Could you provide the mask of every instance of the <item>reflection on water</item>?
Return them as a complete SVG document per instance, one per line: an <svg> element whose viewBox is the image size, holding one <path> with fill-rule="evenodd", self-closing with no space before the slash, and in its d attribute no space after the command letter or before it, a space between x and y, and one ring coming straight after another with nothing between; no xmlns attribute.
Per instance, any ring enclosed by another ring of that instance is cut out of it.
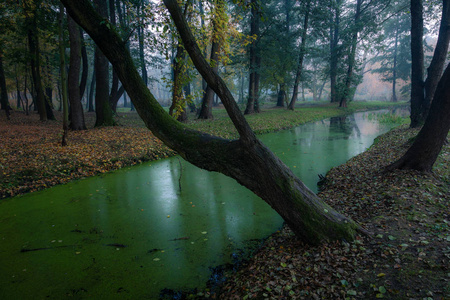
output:
<svg viewBox="0 0 450 300"><path fill-rule="evenodd" d="M156 298L162 289L185 290L204 288L213 267L235 262L236 258L251 252L256 240L266 237L282 225L282 219L263 201L228 177L199 169L175 157L56 187L40 192L0 201L0 264L2 268L0 275L0 299L52 298L57 299L69 296L80 298ZM317 174L324 174L332 167L340 164L369 147L376 136L388 130L388 126L383 126L367 118L367 112L342 118L334 118L262 136L262 140L312 189L316 190Z"/></svg>

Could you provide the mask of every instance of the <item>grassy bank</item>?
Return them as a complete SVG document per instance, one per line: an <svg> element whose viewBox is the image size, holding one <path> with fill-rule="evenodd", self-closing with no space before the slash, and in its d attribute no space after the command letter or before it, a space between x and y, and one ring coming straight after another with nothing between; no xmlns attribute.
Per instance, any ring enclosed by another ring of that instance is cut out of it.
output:
<svg viewBox="0 0 450 300"><path fill-rule="evenodd" d="M69 132L68 146L60 147L62 128L61 114L56 112L57 121L40 122L36 113L26 117L22 112L13 112L10 122L6 120L4 114L0 114L0 199L43 189L54 185L68 182L72 180L95 175L139 163L168 157L175 154L145 128L143 123L136 113L120 113L116 120L122 126L98 128L93 128L95 121L95 113L86 113L85 117L89 130L78 132ZM385 102L355 102L347 109L340 109L335 105L330 104L310 107L304 106L294 111L288 111L284 109L265 109L259 114L248 116L247 118L253 129L258 133L268 132L290 127L307 122L344 114L359 110L375 109L393 105ZM199 121L195 119L195 114L190 115L188 126L195 129L228 138L236 137L236 132L224 109L214 109L214 120Z"/></svg>

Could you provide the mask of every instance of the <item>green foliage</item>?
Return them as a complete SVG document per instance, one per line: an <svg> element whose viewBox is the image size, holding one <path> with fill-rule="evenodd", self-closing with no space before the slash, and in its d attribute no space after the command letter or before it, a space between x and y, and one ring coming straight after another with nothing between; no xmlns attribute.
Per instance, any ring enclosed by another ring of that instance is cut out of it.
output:
<svg viewBox="0 0 450 300"><path fill-rule="evenodd" d="M410 48L410 15L407 11L407 9L398 10L405 7L405 1L402 1L399 5L392 7L391 10L397 14L385 22L381 31L377 38L378 42L375 48L378 53L372 60L372 62L379 66L372 70L373 73L379 73L384 81L390 82L394 79L393 77L394 71L397 80L398 79L405 81L409 79L410 75L410 63L411 59Z"/></svg>
<svg viewBox="0 0 450 300"><path fill-rule="evenodd" d="M393 124L406 124L410 121L409 117L403 116L398 115L394 113L374 113L369 115L369 119L375 119L379 121L380 123Z"/></svg>

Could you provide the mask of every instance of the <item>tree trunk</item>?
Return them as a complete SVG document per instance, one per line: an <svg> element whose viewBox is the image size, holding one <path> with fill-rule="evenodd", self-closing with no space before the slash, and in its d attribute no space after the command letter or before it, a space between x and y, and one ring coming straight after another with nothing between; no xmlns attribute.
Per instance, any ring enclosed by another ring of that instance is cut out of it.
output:
<svg viewBox="0 0 450 300"><path fill-rule="evenodd" d="M214 71L218 73L219 67L219 58L220 44L219 35L221 30L218 19L222 17L225 12L224 2L220 1L215 3L215 12L213 20L213 28L211 49L210 58L210 62ZM202 103L198 119L213 119L212 109L214 96L214 92L210 86L206 85L206 88L203 96Z"/></svg>
<svg viewBox="0 0 450 300"><path fill-rule="evenodd" d="M185 101L183 97L183 83L182 77L183 67L185 63L186 56L185 51L182 45L178 44L176 51L176 55L172 63L173 67L173 76L172 99L172 103L169 109L169 115L176 116L178 121L183 122L187 121L187 116L185 106Z"/></svg>
<svg viewBox="0 0 450 300"><path fill-rule="evenodd" d="M340 103L339 107L346 107L349 100L353 97L352 86L354 72L356 52L358 36L360 24L359 25L360 20L360 16L361 10L362 0L357 0L354 21L354 27L351 42L351 46L350 50L348 54L348 60L347 65L348 65L345 82L344 89L341 96Z"/></svg>
<svg viewBox="0 0 450 300"><path fill-rule="evenodd" d="M125 46L118 35L102 23L102 18L93 11L88 0L71 1L62 0L75 20L80 23L109 58L131 98L139 114L149 129L160 139L194 165L207 170L220 172L235 179L258 195L280 214L301 240L313 244L318 244L324 241L340 239L353 240L356 232L360 227L351 220L338 213L322 201L313 193L265 146L258 140L240 111L232 95L221 78L215 73L204 58L179 8L176 0L164 0L170 12L186 48L197 69L207 82L220 97L228 113L240 136L239 140L227 140L189 129L169 116L158 103L142 81Z"/></svg>
<svg viewBox="0 0 450 300"><path fill-rule="evenodd" d="M83 35L83 30L79 27L81 42L81 46L82 66L82 72L80 82L80 99L84 99L83 98L86 88L89 69L89 64L86 46Z"/></svg>
<svg viewBox="0 0 450 300"><path fill-rule="evenodd" d="M19 78L16 70L15 82L16 84L17 105L18 110L19 108L23 107L24 110L26 110L26 108L23 104L23 100L21 96L19 80Z"/></svg>
<svg viewBox="0 0 450 300"><path fill-rule="evenodd" d="M46 110L47 120L56 120L56 119L53 113L53 106L52 101L53 89L50 87L46 87L45 90L45 104Z"/></svg>
<svg viewBox="0 0 450 300"><path fill-rule="evenodd" d="M35 108L37 108L41 121L47 121L47 115L45 101L46 103L44 92L42 85L40 69L40 61L39 44L37 22L37 8L40 3L34 3L33 8L28 1L24 1L24 11L27 29L28 44L30 55L30 65L33 83L35 97L33 97L35 104Z"/></svg>
<svg viewBox="0 0 450 300"><path fill-rule="evenodd" d="M335 7L331 7L332 11L334 8L334 20L335 21L331 20L330 33L330 88L330 94L331 102L339 102L337 90L337 79L338 57L338 44L340 37L339 38L340 15L340 4L342 0L336 0L331 2L334 3Z"/></svg>
<svg viewBox="0 0 450 300"><path fill-rule="evenodd" d="M148 73L147 73L145 57L144 52L144 35L143 28L139 25L137 32L138 32L139 52L139 58L140 60L142 77L146 86L148 85ZM144 4L141 1L141 3L141 10ZM143 17L141 15L138 17L142 20ZM141 14L143 13L142 10Z"/></svg>
<svg viewBox="0 0 450 300"><path fill-rule="evenodd" d="M411 0L411 116L410 114L411 122L410 127L415 128L421 126L423 123L423 115L421 111L424 101L424 65L423 38L423 7L422 0Z"/></svg>
<svg viewBox="0 0 450 300"><path fill-rule="evenodd" d="M424 84L425 90L425 98L422 107L420 111L422 115L421 119L425 120L428 114L432 100L443 70L444 69L445 61L447 57L450 38L450 10L449 0L443 0L443 7L441 20L438 38L431 63L427 70L427 77Z"/></svg>
<svg viewBox="0 0 450 300"><path fill-rule="evenodd" d="M297 102L298 94L299 83L301 79L303 67L303 62L306 48L306 44L307 32L309 21L309 16L311 5L311 0L308 0L306 4L306 9L304 18L300 49L297 67L296 74L294 82L293 92L291 100L287 108L294 111L296 100Z"/></svg>
<svg viewBox="0 0 450 300"><path fill-rule="evenodd" d="M2 45L0 45L0 89L1 91L0 96L0 100L1 110L5 110L5 112L7 120L10 120L10 108L11 110L9 103L7 89L6 84L6 80L4 72L3 63L3 56Z"/></svg>
<svg viewBox="0 0 450 300"><path fill-rule="evenodd" d="M401 158L386 168L388 170L397 169L412 169L427 172L432 172L432 167L436 160L447 137L450 127L450 64L449 64L438 84L430 109L429 114L424 125L418 134L411 146Z"/></svg>
<svg viewBox="0 0 450 300"><path fill-rule="evenodd" d="M95 66L94 68L90 86L89 90L88 101L87 100L88 108L88 112L94 112L94 94L96 81L96 77Z"/></svg>
<svg viewBox="0 0 450 300"><path fill-rule="evenodd" d="M28 104L29 102L27 94L27 80L28 76L26 74L24 77L24 91L23 93L25 105L25 113L28 117L29 113L30 106L29 108Z"/></svg>
<svg viewBox="0 0 450 300"><path fill-rule="evenodd" d="M109 100L109 73L108 60L102 51L96 46L95 53L95 75L96 81L95 104L96 118L95 127L102 126L112 126L116 125L113 116L113 112L110 105ZM106 0L95 0L94 2L96 6L98 12L103 18L107 18L107 9Z"/></svg>
<svg viewBox="0 0 450 300"><path fill-rule="evenodd" d="M68 91L67 82L66 67L65 54L64 31L63 21L64 19L64 7L62 3L60 3L59 28L59 44L60 64L60 68L61 94L61 101L63 109L63 134L61 143L62 147L67 145L67 139L69 126L68 105ZM68 14L67 18L71 20L75 24L72 18Z"/></svg>
<svg viewBox="0 0 450 300"><path fill-rule="evenodd" d="M252 41L249 48L250 63L249 78L249 88L247 106L244 114L248 114L259 113L259 104L258 100L259 96L259 71L261 60L258 47L258 41L260 33L260 25L259 27L260 14L258 6L259 5L257 0L251 0L251 13L250 36L256 36L256 40Z"/></svg>
<svg viewBox="0 0 450 300"><path fill-rule="evenodd" d="M68 26L70 49L70 60L67 80L68 80L67 86L70 106L70 124L69 126L71 130L86 130L84 115L81 99L79 82L81 65L81 39L79 27L73 19L68 15Z"/></svg>
<svg viewBox="0 0 450 300"><path fill-rule="evenodd" d="M397 102L396 88L397 72L397 58L398 46L399 26L398 15L396 18L396 29L395 35L393 59L392 78L392 100L393 102Z"/></svg>
<svg viewBox="0 0 450 300"><path fill-rule="evenodd" d="M283 84L280 84L280 87L277 98L277 102L276 106L279 107L284 107L284 104L287 96L286 95L286 90L285 92L286 86L283 82Z"/></svg>
<svg viewBox="0 0 450 300"><path fill-rule="evenodd" d="M214 96L214 92L210 86L206 85L206 88L203 96L202 103L199 114L198 119L213 119L212 109L213 105ZM213 59L211 56L211 60Z"/></svg>
<svg viewBox="0 0 450 300"><path fill-rule="evenodd" d="M110 105L113 112L116 113L117 105L117 103L120 98L120 95L118 98L119 81L118 77L115 71L113 69L112 76L112 84L110 93L109 98ZM114 28L115 26L116 28L116 15L115 2L112 0L110 0L109 3L110 21ZM138 27L138 31L139 33L139 29Z"/></svg>

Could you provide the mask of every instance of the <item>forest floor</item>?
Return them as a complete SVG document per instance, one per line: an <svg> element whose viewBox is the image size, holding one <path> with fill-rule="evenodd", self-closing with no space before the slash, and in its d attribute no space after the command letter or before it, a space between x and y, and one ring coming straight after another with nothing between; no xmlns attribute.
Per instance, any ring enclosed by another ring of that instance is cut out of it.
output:
<svg viewBox="0 0 450 300"><path fill-rule="evenodd" d="M296 238L287 226L267 239L261 249L240 270L230 275L226 282L210 297L222 299L374 299L378 298L395 299L450 299L450 144L445 145L436 163L432 174L398 170L388 173L383 172L383 168L398 158L406 151L417 131L403 125L379 137L371 148L340 166L329 171L319 196L339 211L349 216L371 232L372 236L358 236L354 242L339 241L315 247L304 244ZM200 298L210 294L202 292Z"/></svg>
<svg viewBox="0 0 450 300"><path fill-rule="evenodd" d="M450 299L450 168L450 146L446 144L435 166L433 175L409 171L382 172L384 166L398 158L407 148L417 131L404 126L379 137L371 148L328 173L320 196L338 210L350 216L372 233L372 237L358 236L355 242L341 241L314 247L303 244L285 227L267 239L261 249L238 270L229 274L227 280L218 288L193 294L192 298L247 299L367 299L376 298L399 299ZM37 115L26 116L16 111L7 122L4 115L0 115L0 199L21 194L146 161L175 155L148 131L135 113L120 113L118 119L121 126L96 128L85 131L69 133L69 146L61 147L61 122L56 121L39 122ZM329 105L315 107L306 107L293 112L280 109L268 109L258 115L248 117L249 123L259 134L342 114L342 110ZM214 110L215 121L189 121L189 127L231 138L236 135L223 110ZM355 102L347 112L379 107L383 104L359 104ZM86 117L88 127L93 128L95 115L89 112Z"/></svg>

